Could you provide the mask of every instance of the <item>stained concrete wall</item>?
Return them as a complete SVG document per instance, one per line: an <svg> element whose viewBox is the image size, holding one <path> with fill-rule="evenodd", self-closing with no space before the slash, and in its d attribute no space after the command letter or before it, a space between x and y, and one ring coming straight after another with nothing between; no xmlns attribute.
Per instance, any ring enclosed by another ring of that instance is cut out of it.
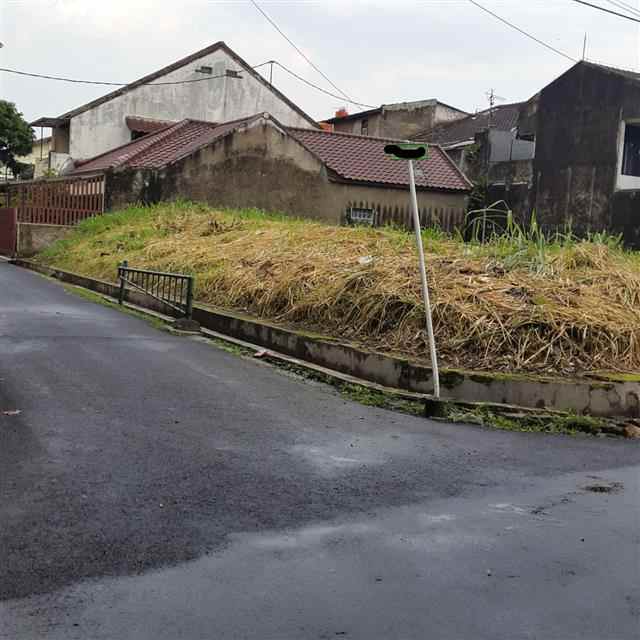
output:
<svg viewBox="0 0 640 640"><path fill-rule="evenodd" d="M581 234L591 231L607 230L615 233L622 232L627 244L640 246L640 200L634 191L623 191L618 188L620 134L622 122L640 120L640 83L635 79L583 62L578 64L541 91L537 101L536 126L536 152L534 166L533 203L539 220L549 229L562 227L570 221L575 232Z"/></svg>
<svg viewBox="0 0 640 640"><path fill-rule="evenodd" d="M87 110L72 118L70 124L70 144L69 151L74 160L87 159L131 141L131 133L125 123L126 116L133 115L158 119L178 121L187 118L218 122L224 122L266 111L288 126L309 127L313 126L307 119L273 92L268 83L260 81L245 70L223 49L219 49L153 81L168 82L202 79L207 77L195 70L203 65L213 67L212 76L223 75L226 70L243 71L241 79L225 77L186 84L153 86L149 85L140 86L95 107ZM64 151L56 142L54 149Z"/></svg>
<svg viewBox="0 0 640 640"><path fill-rule="evenodd" d="M379 112L368 114L364 113L361 117L344 118L333 122L335 131L358 134L363 134L362 127L363 121L367 120L367 135L378 137L409 139L415 134L431 128L435 125L464 117L468 114L433 100L383 105Z"/></svg>
<svg viewBox="0 0 640 640"><path fill-rule="evenodd" d="M515 131L492 130L489 131L490 154L490 162L496 162L528 160L534 159L535 151L535 142L526 140L517 139Z"/></svg>
<svg viewBox="0 0 640 640"><path fill-rule="evenodd" d="M63 237L70 231L70 227L57 225L23 223L19 223L17 234L17 255L21 257L31 257Z"/></svg>
<svg viewBox="0 0 640 640"><path fill-rule="evenodd" d="M294 139L270 121L258 121L255 125L241 130L195 152L188 157L158 172L130 171L111 172L107 177L107 209L114 209L132 202L153 202L183 198L210 203L217 206L254 207L339 224L344 222L348 208L364 206L379 211L378 224L394 223L410 226L408 189L404 188L379 187L337 182L328 174L325 166ZM425 224L437 222L447 229L462 223L466 206L466 194L419 189L418 194L419 205Z"/></svg>

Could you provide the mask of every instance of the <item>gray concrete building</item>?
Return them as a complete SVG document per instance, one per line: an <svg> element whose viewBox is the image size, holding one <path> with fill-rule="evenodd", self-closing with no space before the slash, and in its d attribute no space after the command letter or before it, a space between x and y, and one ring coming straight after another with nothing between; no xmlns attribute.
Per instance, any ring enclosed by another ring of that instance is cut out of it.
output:
<svg viewBox="0 0 640 640"><path fill-rule="evenodd" d="M382 105L377 108L352 114L338 112L337 116L326 121L335 132L351 133L379 137L410 139L417 133L434 127L439 124L459 119L468 116L466 112L433 99Z"/></svg>

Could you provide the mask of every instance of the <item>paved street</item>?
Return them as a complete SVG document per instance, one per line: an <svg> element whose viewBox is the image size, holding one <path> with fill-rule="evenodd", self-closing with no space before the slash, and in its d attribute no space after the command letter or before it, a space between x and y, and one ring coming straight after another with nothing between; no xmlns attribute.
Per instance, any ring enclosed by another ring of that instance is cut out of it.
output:
<svg viewBox="0 0 640 640"><path fill-rule="evenodd" d="M0 261L0 638L9 640L319 639L451 639L630 640L640 637L640 441L516 433L428 421L350 402L323 386L295 380L263 363L229 354L201 340L170 335L137 318L82 299L56 283Z"/></svg>

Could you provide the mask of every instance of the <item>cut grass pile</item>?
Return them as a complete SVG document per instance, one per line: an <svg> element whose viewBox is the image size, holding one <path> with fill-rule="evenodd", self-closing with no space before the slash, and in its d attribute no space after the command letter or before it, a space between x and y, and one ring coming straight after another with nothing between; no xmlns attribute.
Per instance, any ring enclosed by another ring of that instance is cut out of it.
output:
<svg viewBox="0 0 640 640"><path fill-rule="evenodd" d="M40 262L114 282L118 262L128 260L130 266L195 274L198 301L354 342L369 348L400 354L428 363L428 351L413 235L399 230L337 227L253 211L224 211L193 203L167 203L151 207L136 207L83 222L65 238L38 256ZM614 239L600 235L582 242L568 235L548 242L539 233L534 237L514 227L486 243L466 243L431 229L423 233L439 355L446 366L465 369L541 373L559 375L612 371L632 373L640 372L640 256L622 250Z"/></svg>

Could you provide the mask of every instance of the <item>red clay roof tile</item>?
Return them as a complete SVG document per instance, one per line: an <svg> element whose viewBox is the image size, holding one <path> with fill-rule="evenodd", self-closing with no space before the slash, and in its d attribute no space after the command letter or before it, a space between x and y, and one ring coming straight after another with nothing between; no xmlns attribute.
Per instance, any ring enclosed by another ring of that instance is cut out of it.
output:
<svg viewBox="0 0 640 640"><path fill-rule="evenodd" d="M158 169L172 163L240 127L258 119L271 120L283 128L339 178L350 181L408 187L408 174L406 162L395 160L385 155L384 146L393 140L311 129L285 128L267 114L258 114L250 117L222 124L191 120L186 120L170 125L77 166L74 173L96 172L119 167ZM472 185L453 163L439 146L430 146L428 159L415 162L416 174L416 184L418 188L458 191L469 191Z"/></svg>
<svg viewBox="0 0 640 640"><path fill-rule="evenodd" d="M177 121L161 120L139 116L125 116L125 122L129 130L132 131L148 133L157 131L164 128L169 125L175 124Z"/></svg>
<svg viewBox="0 0 640 640"><path fill-rule="evenodd" d="M122 167L155 169L163 167L181 158L256 117L252 116L224 124L186 119L177 123L168 125L157 131L77 165L73 173L93 172Z"/></svg>
<svg viewBox="0 0 640 640"><path fill-rule="evenodd" d="M287 128L288 132L339 176L344 179L353 181L402 186L408 186L408 171L406 162L395 160L385 155L384 148L388 143L400 141L344 133L295 128ZM431 189L456 190L470 190L472 185L454 164L440 147L430 145L427 159L414 162L416 173L416 186Z"/></svg>

